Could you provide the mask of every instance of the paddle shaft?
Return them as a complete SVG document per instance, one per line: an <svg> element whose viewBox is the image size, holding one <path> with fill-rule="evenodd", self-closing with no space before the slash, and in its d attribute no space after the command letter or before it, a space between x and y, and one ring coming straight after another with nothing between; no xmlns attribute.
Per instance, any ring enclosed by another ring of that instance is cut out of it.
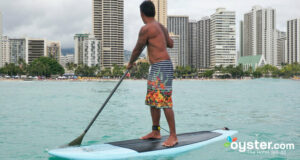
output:
<svg viewBox="0 0 300 160"><path fill-rule="evenodd" d="M130 70L126 70L126 71L119 81L118 83L112 91L108 97L99 110L92 120L87 127L84 132L84 134L86 134L97 118L104 108L108 102L119 86L128 73L129 71Z"/></svg>

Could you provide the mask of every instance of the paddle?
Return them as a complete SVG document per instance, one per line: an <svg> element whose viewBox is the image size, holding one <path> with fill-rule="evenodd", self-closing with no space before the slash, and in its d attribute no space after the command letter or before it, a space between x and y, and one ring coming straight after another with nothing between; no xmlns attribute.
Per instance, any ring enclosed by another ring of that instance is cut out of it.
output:
<svg viewBox="0 0 300 160"><path fill-rule="evenodd" d="M66 145L63 147L68 146L72 146L81 145L83 139L85 135L88 131L97 118L100 113L101 113L105 106L108 102L119 86L128 73L129 71L128 69L121 78L118 83L112 91L106 100L97 113L87 127L81 135L72 141L67 145Z"/></svg>

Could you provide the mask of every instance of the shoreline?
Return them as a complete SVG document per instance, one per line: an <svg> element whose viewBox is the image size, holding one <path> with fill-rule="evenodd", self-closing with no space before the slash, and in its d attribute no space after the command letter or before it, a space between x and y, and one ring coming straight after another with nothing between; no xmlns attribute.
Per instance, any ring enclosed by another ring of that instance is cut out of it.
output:
<svg viewBox="0 0 300 160"><path fill-rule="evenodd" d="M119 81L119 79L43 79L39 80L35 79L30 80L22 79L0 79L0 82L44 82L42 81L51 82L111 82L109 81L114 82ZM200 78L196 79L196 78L194 79L175 79L172 81L234 81L249 80L253 80L252 78L234 79L210 79ZM124 79L124 81L145 81L148 79ZM292 78L289 80L293 80Z"/></svg>

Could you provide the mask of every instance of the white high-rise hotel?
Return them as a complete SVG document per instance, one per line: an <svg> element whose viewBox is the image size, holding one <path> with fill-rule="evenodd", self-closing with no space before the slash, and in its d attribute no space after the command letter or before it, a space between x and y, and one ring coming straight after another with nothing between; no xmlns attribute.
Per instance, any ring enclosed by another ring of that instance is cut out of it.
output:
<svg viewBox="0 0 300 160"><path fill-rule="evenodd" d="M235 65L236 63L237 52L236 51L236 21L235 12L231 11L228 11L224 8L218 8L214 14L211 17L210 27L211 37L210 50L211 48L210 55L210 65L211 67L218 66L223 65L221 66Z"/></svg>
<svg viewBox="0 0 300 160"><path fill-rule="evenodd" d="M295 62L300 63L300 19L295 19L287 22L287 53L285 58L285 62L286 62L290 64L295 63Z"/></svg>
<svg viewBox="0 0 300 160"><path fill-rule="evenodd" d="M243 36L243 52L242 50L243 56L259 55L262 54L265 58L268 64L277 65L277 43L276 20L276 16L275 9L269 8L262 8L259 6L254 6L250 12L245 14L244 17Z"/></svg>
<svg viewBox="0 0 300 160"><path fill-rule="evenodd" d="M167 0L150 0L154 3L155 7L156 15L155 14L155 19L160 23L166 27L167 27Z"/></svg>
<svg viewBox="0 0 300 160"><path fill-rule="evenodd" d="M124 18L123 14L124 6L124 0L93 0L93 34L95 35L96 39L102 41L101 67L111 67L115 64L119 65L123 65L124 53Z"/></svg>

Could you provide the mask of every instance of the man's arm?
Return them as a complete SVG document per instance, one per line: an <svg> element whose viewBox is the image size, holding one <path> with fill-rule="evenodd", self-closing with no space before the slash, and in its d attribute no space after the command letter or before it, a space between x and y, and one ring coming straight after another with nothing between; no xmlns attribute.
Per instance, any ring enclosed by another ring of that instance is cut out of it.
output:
<svg viewBox="0 0 300 160"><path fill-rule="evenodd" d="M129 66L130 64L132 68L132 65L137 59L138 58L145 47L147 43L148 38L147 34L148 30L143 27L142 27L139 33L139 35L137 43L132 53L131 58L129 62Z"/></svg>
<svg viewBox="0 0 300 160"><path fill-rule="evenodd" d="M166 39L167 47L169 48L173 48L173 41L170 37L167 29L161 24L160 25L161 29L162 29Z"/></svg>

